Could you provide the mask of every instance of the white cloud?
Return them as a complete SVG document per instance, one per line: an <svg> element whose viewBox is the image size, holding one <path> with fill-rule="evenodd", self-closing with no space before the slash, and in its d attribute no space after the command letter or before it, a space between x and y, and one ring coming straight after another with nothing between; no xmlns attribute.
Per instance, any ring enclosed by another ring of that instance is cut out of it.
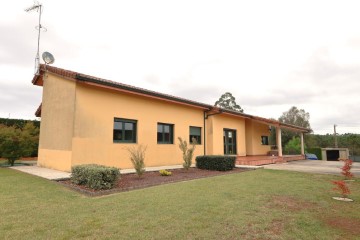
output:
<svg viewBox="0 0 360 240"><path fill-rule="evenodd" d="M333 123L339 124L339 132L360 132L360 124L357 116L360 88L359 83L360 37L358 1L245 1L198 1L194 0L170 1L114 1L110 0L102 1L44 1L42 24L49 30L41 36L41 51L49 51L55 55L55 66L191 99L211 104L215 102L223 92L230 91L247 113L267 117L278 117L293 105L310 112L312 126L316 133L331 132ZM17 117L32 118L41 97L40 88L30 85L36 48L36 38L37 12L26 13L22 10L33 4L31 0L7 1L0 10L0 30L7 33L0 39L0 79L1 87L0 117L7 117L10 110ZM19 105L26 98L27 105ZM20 94L28 91L33 94Z"/></svg>

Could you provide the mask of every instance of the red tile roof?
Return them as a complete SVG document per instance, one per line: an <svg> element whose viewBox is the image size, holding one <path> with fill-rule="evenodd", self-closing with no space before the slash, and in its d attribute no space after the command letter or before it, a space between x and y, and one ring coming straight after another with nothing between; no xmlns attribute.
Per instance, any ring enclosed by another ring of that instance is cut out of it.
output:
<svg viewBox="0 0 360 240"><path fill-rule="evenodd" d="M55 67L51 66L46 66L46 70L44 64L41 64L40 69L40 75L35 75L32 81L34 85L43 86L43 75L46 71L75 81L81 83L98 87L111 89L120 91L144 96L186 105L195 107L200 108L208 112L213 112L222 113L239 117L251 119L257 121L271 125L278 126L289 129L302 132L308 132L312 131L309 129L293 125L282 123L278 121L255 116L239 112L226 109L222 109L214 106L182 98L149 90L121 83L100 78L76 72ZM36 116L41 116L41 104L36 112Z"/></svg>

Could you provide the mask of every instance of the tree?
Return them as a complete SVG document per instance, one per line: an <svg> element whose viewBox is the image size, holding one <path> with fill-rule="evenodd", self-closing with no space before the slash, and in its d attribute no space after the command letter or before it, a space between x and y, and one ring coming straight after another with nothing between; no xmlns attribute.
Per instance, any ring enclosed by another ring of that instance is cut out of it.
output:
<svg viewBox="0 0 360 240"><path fill-rule="evenodd" d="M236 103L235 98L236 97L233 97L231 93L227 92L222 95L221 96L218 101L215 102L215 106L222 108L236 111L241 112L243 112L243 109Z"/></svg>
<svg viewBox="0 0 360 240"><path fill-rule="evenodd" d="M22 129L22 135L23 143L22 147L25 155L22 157L32 157L37 156L38 151L39 137L39 129L34 123L29 121L29 122L26 123Z"/></svg>
<svg viewBox="0 0 360 240"><path fill-rule="evenodd" d="M299 137L293 137L285 146L284 150L286 154L300 154L301 152L301 142Z"/></svg>
<svg viewBox="0 0 360 240"><path fill-rule="evenodd" d="M310 118L310 114L303 109L298 109L297 107L293 106L287 112L283 112L282 116L278 119L279 121L280 122L297 126L311 129L309 120ZM285 145L294 137L299 134L292 131L287 130L283 130L282 133L282 144Z"/></svg>
<svg viewBox="0 0 360 240"><path fill-rule="evenodd" d="M8 163L12 166L14 165L14 162L22 157L26 157L30 156L35 152L37 152L38 143L39 129L35 127L32 122L28 122L22 129L11 126L0 125L0 156L8 159Z"/></svg>

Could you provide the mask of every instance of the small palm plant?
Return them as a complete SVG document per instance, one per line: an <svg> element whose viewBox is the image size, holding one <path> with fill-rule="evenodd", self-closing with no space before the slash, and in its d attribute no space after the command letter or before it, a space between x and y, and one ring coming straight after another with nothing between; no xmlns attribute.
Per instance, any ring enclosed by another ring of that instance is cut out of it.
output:
<svg viewBox="0 0 360 240"><path fill-rule="evenodd" d="M192 163L192 160L193 156L196 146L196 139L193 139L192 144L191 142L191 147L188 147L188 146L187 142L180 137L178 137L179 143L179 147L183 154L183 158L184 164L183 162L183 167L187 170L191 167Z"/></svg>
<svg viewBox="0 0 360 240"><path fill-rule="evenodd" d="M141 144L136 147L130 147L126 148L130 155L130 159L136 172L139 177L141 177L145 171L145 154L147 147L148 146L144 146Z"/></svg>

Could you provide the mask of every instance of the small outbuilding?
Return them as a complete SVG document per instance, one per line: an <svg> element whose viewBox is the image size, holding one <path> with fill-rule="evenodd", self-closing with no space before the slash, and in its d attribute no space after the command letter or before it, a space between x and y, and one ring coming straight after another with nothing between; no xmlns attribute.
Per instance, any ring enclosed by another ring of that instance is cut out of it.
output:
<svg viewBox="0 0 360 240"><path fill-rule="evenodd" d="M349 152L348 148L321 148L322 154L322 159L325 161L337 161L340 159L348 159L349 157Z"/></svg>

